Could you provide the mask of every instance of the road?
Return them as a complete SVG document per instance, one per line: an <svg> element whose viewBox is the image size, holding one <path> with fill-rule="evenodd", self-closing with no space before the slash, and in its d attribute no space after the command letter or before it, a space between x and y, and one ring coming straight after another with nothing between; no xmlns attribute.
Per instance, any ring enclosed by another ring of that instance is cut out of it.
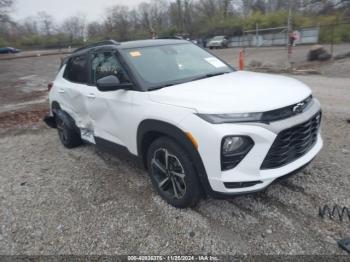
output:
<svg viewBox="0 0 350 262"><path fill-rule="evenodd" d="M56 131L48 128L38 121L16 121L24 112L41 108L46 104L36 99L45 99L47 94L28 96L22 95L36 91L44 91L47 82L53 77L58 65L58 57L41 57L0 62L1 97L0 120L0 254L30 254L34 255L71 254L230 254L236 255L251 254L321 254L325 255L346 254L337 245L336 240L350 235L350 221L323 219L318 216L318 208L326 204L350 207L350 126L349 79L319 76L298 76L297 78L309 85L323 106L322 134L325 144L321 153L304 172L272 185L265 191L257 194L241 196L226 200L204 199L196 208L183 210L175 209L164 202L153 190L146 172L134 161L124 156L106 154L87 144L69 151L60 144ZM18 112L11 125L3 124L14 114L10 109Z"/></svg>

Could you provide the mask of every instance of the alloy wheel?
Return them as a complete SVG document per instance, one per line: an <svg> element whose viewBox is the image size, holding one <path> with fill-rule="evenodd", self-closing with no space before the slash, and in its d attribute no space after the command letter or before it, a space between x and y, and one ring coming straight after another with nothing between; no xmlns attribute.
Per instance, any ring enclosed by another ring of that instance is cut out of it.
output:
<svg viewBox="0 0 350 262"><path fill-rule="evenodd" d="M180 199L185 195L186 191L185 171L179 159L175 155L171 154L168 150L164 148L160 148L154 152L151 162L152 173L159 189L171 198Z"/></svg>

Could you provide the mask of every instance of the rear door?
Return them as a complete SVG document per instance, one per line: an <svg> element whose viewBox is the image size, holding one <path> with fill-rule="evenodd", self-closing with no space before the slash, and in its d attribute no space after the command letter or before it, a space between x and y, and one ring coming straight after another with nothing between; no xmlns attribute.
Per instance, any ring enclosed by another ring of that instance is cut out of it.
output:
<svg viewBox="0 0 350 262"><path fill-rule="evenodd" d="M87 54L71 57L65 67L64 71L63 76L60 80L55 82L55 86L57 86L58 90L59 101L62 109L74 118L76 122L76 125L80 128L89 128L90 122L89 117L88 110L86 106L86 101L85 97L88 91L89 73L89 59Z"/></svg>

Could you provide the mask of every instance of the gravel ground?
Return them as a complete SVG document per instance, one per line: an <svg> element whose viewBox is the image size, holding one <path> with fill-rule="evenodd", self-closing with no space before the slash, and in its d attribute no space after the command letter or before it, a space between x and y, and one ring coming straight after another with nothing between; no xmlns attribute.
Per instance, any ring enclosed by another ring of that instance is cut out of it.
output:
<svg viewBox="0 0 350 262"><path fill-rule="evenodd" d="M349 189L350 185L350 126L349 79L318 76L297 76L309 85L322 103L324 116L322 130L325 146L321 153L304 172L274 184L264 192L252 195L240 196L226 200L205 199L194 209L179 210L168 205L153 191L146 172L133 160L124 156L114 156L98 151L94 146L86 145L69 151L60 144L56 131L46 128L43 124L27 125L14 128L0 128L0 254L45 254L197 254L201 253L222 254L318 254L324 255L347 254L337 246L336 240L350 236L350 221L322 219L317 215L319 206L336 204L350 207ZM50 80L58 63L43 57L22 62L19 66L14 60L5 62L23 71L13 70L14 80L29 75L37 75L37 79ZM1 107L19 104L20 98L14 93L9 100L1 101ZM0 70L0 81L10 76L12 72ZM26 90L27 85L23 82L18 90ZM24 63L37 65L26 69ZM41 69L47 62L47 69ZM7 67L1 62L0 67ZM35 87L43 88L44 84ZM0 91L7 87L3 85Z"/></svg>

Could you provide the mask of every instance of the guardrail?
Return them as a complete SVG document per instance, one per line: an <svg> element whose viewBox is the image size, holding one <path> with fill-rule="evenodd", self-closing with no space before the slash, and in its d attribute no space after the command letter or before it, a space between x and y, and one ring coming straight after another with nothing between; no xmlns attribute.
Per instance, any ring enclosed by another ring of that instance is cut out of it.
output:
<svg viewBox="0 0 350 262"><path fill-rule="evenodd" d="M10 60L26 58L39 57L43 56L58 55L65 55L70 54L74 51L70 50L71 51L66 50L68 51L49 51L37 52L31 51L31 53L26 53L26 52L14 54L8 54L0 55L0 60Z"/></svg>

